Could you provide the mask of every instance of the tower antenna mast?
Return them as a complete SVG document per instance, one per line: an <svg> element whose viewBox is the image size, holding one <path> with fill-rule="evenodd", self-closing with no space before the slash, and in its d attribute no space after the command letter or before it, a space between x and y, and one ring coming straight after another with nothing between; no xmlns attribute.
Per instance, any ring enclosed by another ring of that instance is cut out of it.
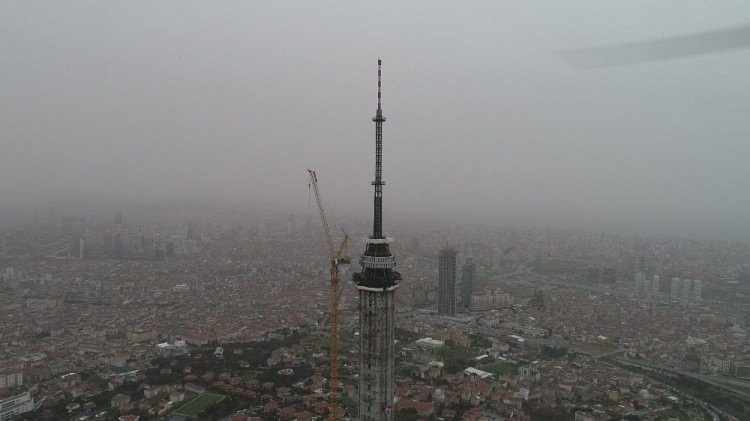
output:
<svg viewBox="0 0 750 421"><path fill-rule="evenodd" d="M376 125L376 154L375 179L372 183L374 186L374 206L373 239L380 239L384 238L382 232L382 198L383 186L385 183L382 179L382 127L383 123L386 119L383 115L381 104L381 68L382 60L378 58L378 103L375 117L372 118Z"/></svg>

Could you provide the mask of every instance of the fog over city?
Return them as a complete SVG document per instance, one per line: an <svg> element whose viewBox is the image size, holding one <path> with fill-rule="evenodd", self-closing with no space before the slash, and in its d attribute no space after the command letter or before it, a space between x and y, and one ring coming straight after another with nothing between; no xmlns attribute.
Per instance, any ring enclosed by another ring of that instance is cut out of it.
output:
<svg viewBox="0 0 750 421"><path fill-rule="evenodd" d="M147 420L318 421L481 421L750 420L750 101L750 4L746 1L381 1L9 1L0 5L0 420L143 421Z"/></svg>
<svg viewBox="0 0 750 421"><path fill-rule="evenodd" d="M747 242L750 237L748 185L750 90L746 78L750 55L741 29L725 47L692 48L660 57L652 51L642 59L586 61L602 47L669 39L740 28L748 24L748 2L662 1L458 2L113 2L5 1L0 6L0 132L0 206L5 208L54 201L60 206L83 201L158 203L173 200L298 211L308 206L306 168L316 169L328 202L340 213L365 216L371 214L374 137L371 119L376 109L376 59L383 58L385 219L399 217L434 217L460 222L719 239Z"/></svg>

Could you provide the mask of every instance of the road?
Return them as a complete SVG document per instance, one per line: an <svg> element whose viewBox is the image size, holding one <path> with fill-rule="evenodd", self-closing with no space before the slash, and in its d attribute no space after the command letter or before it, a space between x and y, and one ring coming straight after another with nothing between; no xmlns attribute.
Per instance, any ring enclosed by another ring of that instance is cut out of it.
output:
<svg viewBox="0 0 750 421"><path fill-rule="evenodd" d="M718 380L713 376L698 374L677 369L670 368L649 362L637 361L621 358L615 359L622 364L627 365L636 366L647 369L661 371L679 375L704 382L730 392L744 399L750 400L750 393L732 387L726 383Z"/></svg>

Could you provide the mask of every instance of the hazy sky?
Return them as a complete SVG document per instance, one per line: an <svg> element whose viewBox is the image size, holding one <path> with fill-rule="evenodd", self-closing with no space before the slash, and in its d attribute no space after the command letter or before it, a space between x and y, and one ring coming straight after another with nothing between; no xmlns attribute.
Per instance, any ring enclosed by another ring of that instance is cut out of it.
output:
<svg viewBox="0 0 750 421"><path fill-rule="evenodd" d="M699 236L750 240L750 82L750 50L745 49L616 67L579 68L564 60L565 51L726 29L750 23L750 4L746 1L585 1L389 2L181 1L2 1L0 9L0 202L10 203L18 199L61 200L67 197L116 197L145 200L177 197L307 207L306 168L316 168L326 200L339 211L370 213L373 170L376 60L383 57L384 163L386 221L393 214L434 215L468 221Z"/></svg>

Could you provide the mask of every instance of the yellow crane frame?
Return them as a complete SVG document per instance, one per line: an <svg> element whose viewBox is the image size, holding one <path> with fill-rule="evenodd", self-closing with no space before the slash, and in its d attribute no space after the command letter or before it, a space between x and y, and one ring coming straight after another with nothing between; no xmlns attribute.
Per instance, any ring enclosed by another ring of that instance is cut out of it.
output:
<svg viewBox="0 0 750 421"><path fill-rule="evenodd" d="M348 235L344 230L344 236L338 249L335 248L333 240L319 191L316 173L314 170L308 169L309 181L308 187L312 187L320 214L322 223L322 227L331 261L330 270L330 353L330 415L329 420L336 421L338 414L338 390L340 380L338 370L338 314L339 292L339 264L345 264L351 262L347 255Z"/></svg>

